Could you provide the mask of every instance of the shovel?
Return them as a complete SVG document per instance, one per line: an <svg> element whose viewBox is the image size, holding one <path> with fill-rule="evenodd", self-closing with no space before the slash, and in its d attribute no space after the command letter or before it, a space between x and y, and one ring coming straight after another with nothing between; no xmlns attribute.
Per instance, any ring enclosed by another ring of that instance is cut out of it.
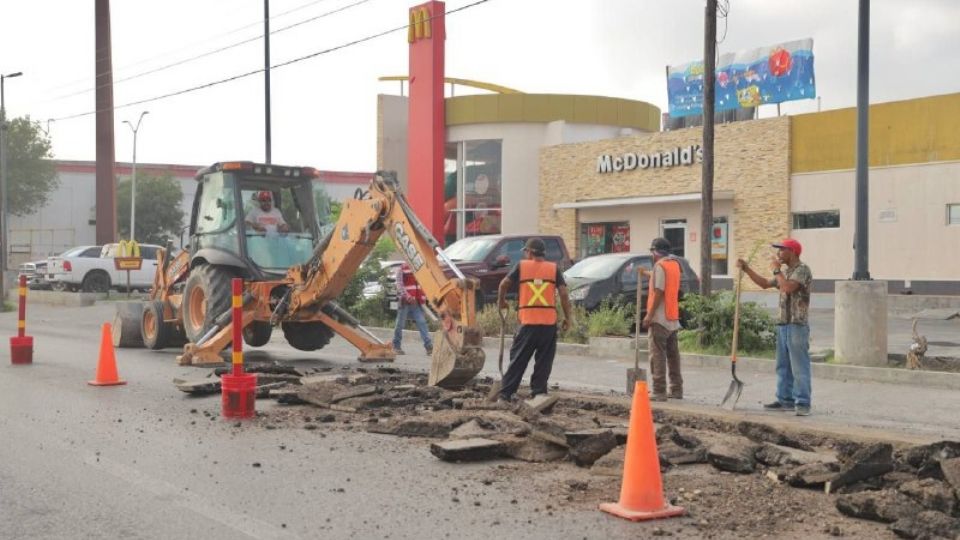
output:
<svg viewBox="0 0 960 540"><path fill-rule="evenodd" d="M505 343L505 328L506 324L503 309L498 307L498 313L501 321L500 332L498 366L500 374L500 380L493 383L485 400L489 403L496 401L502 388L503 373L503 363Z"/></svg>
<svg viewBox="0 0 960 540"><path fill-rule="evenodd" d="M728 410L733 410L743 391L744 383L736 376L736 368L738 341L739 325L740 299L740 294L743 275L742 267L738 272L738 276L735 293L735 302L734 325L731 352L731 371L733 379L730 384L729 388L721 404L722 407Z"/></svg>
<svg viewBox="0 0 960 540"><path fill-rule="evenodd" d="M635 357L634 368L627 368L626 379L626 391L628 396L633 396L635 387L637 381L646 381L646 371L639 367L642 352L640 348L640 337L642 328L641 309L642 280L643 276L641 271L642 267L638 267L637 291L635 319Z"/></svg>

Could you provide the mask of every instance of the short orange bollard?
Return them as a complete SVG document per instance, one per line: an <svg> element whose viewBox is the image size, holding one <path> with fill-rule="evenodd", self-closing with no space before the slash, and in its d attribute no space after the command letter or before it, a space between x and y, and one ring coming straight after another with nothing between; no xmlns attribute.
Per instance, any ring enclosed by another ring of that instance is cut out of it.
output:
<svg viewBox="0 0 960 540"><path fill-rule="evenodd" d="M233 373L221 375L222 405L222 417L226 419L241 418L239 419L251 418L256 415L255 406L257 374L245 374L243 368L242 337L243 315L242 308L243 280L239 278L232 278L232 359Z"/></svg>
<svg viewBox="0 0 960 540"><path fill-rule="evenodd" d="M25 320L26 298L26 294L27 288L25 275L21 275L19 279L19 296L18 335L10 338L11 356L11 363L17 365L26 365L32 363L33 345L33 337L25 335L25 330L26 324Z"/></svg>
<svg viewBox="0 0 960 540"><path fill-rule="evenodd" d="M103 323L101 335L101 340L98 363L94 381L88 381L88 384L96 386L124 385L126 381L119 379L112 339L112 331L110 323Z"/></svg>
<svg viewBox="0 0 960 540"><path fill-rule="evenodd" d="M618 503L602 503L599 510L633 521L649 520L684 515L684 508L671 505L664 499L659 460L646 381L637 381L634 390L625 458L621 494Z"/></svg>

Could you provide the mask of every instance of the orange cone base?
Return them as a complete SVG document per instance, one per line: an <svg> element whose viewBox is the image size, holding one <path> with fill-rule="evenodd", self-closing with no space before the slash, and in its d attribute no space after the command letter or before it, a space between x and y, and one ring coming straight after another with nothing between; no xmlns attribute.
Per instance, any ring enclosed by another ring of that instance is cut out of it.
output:
<svg viewBox="0 0 960 540"><path fill-rule="evenodd" d="M88 385L98 386L102 386L123 385L127 382L123 380L115 380L117 381L104 382L92 381L88 381Z"/></svg>
<svg viewBox="0 0 960 540"><path fill-rule="evenodd" d="M622 506L618 503L603 503L599 506L600 510L631 521L639 521L650 520L681 516L685 513L685 509L681 507L665 504L663 508L651 511L642 511L630 510Z"/></svg>

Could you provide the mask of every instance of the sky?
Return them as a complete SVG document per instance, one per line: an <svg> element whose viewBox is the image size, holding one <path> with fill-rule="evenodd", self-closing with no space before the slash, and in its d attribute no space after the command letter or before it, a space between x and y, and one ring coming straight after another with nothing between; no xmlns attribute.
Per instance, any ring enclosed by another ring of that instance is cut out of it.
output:
<svg viewBox="0 0 960 540"><path fill-rule="evenodd" d="M263 0L113 0L111 7L117 162L131 160L133 136L124 119L134 123L142 111L148 110L137 136L137 162L201 165L235 159L264 160L264 75L260 73L208 88L129 107L122 105L176 92L263 68ZM447 15L446 76L494 83L531 93L599 95L647 101L667 111L665 67L702 58L704 0L479 0L448 0ZM399 93L399 83L378 81L379 76L406 75L408 58L405 28L410 0L270 0L272 66L315 53L311 58L271 70L273 163L352 171L373 171L376 166L376 95ZM90 0L0 0L0 73L24 72L24 76L6 81L7 117L29 115L49 131L57 159L95 160L95 116L68 117L94 111L94 2ZM872 0L870 102L884 102L960 91L960 0ZM856 105L857 0L729 0L728 16L718 22L719 54L809 37L813 39L819 106L826 110ZM817 111L817 99L783 103L782 115ZM760 117L776 115L775 105L761 108ZM478 92L457 86L456 95Z"/></svg>

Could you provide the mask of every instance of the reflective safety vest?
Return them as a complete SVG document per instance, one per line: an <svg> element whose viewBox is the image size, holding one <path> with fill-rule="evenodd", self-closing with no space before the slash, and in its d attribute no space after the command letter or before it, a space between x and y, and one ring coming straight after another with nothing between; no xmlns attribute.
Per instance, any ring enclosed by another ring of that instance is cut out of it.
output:
<svg viewBox="0 0 960 540"><path fill-rule="evenodd" d="M679 312L679 301L678 301L681 272L680 264L678 260L673 258L662 258L654 265L660 267L664 272L665 276L664 293L663 299L665 314L667 320L675 321L680 319ZM647 312L651 314L653 307L654 294L655 288L653 275L648 279L649 283L647 302Z"/></svg>
<svg viewBox="0 0 960 540"><path fill-rule="evenodd" d="M547 261L523 260L519 264L519 317L521 325L555 325L557 321L556 304L556 279L557 267L555 263Z"/></svg>

